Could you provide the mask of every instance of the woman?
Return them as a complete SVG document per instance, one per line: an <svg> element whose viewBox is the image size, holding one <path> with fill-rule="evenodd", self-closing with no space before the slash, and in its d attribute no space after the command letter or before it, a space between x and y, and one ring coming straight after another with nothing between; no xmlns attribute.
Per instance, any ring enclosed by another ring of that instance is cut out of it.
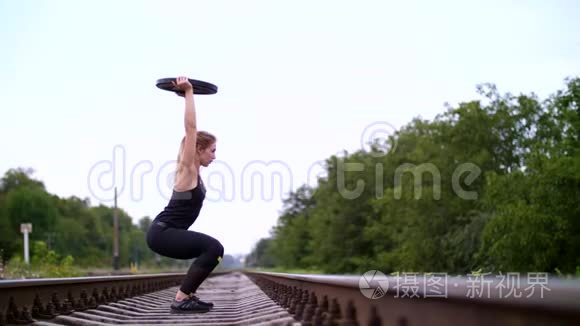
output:
<svg viewBox="0 0 580 326"><path fill-rule="evenodd" d="M217 265L223 256L224 249L219 241L205 234L188 230L198 216L202 206L206 191L199 174L200 166L206 167L215 159L216 143L216 138L209 133L197 130L196 116L192 86L186 77L179 77L173 82L176 87L185 92L185 136L182 140L179 152L172 196L168 204L162 212L157 215L147 233L147 242L150 249L161 255L178 259L189 259L196 258L190 267L171 305L172 312L184 313L193 312L207 312L213 307L212 303L202 301L194 295L197 289Z"/></svg>

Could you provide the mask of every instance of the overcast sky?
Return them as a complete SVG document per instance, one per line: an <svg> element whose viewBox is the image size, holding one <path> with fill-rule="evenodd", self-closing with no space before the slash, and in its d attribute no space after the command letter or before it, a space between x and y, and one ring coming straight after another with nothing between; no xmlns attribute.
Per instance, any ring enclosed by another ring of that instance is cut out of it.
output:
<svg viewBox="0 0 580 326"><path fill-rule="evenodd" d="M444 111L444 102L453 104L478 98L475 85L486 82L495 83L502 92L536 93L543 97L563 87L565 78L580 75L580 1L242 1L34 1L0 0L0 72L1 148L0 173L15 167L32 167L52 194L90 198L93 205L112 205L114 184L119 188L119 205L137 221L144 216L154 217L166 205L171 189L171 172L183 134L183 99L155 87L156 79L184 75L216 84L220 89L217 95L195 97L199 128L217 135L217 161L201 173L209 189L202 213L191 229L219 238L228 254L248 253L258 239L269 235L288 192L306 183L315 186L316 177L322 170L319 162L338 152L360 150L374 135L385 136L417 116L429 119Z"/></svg>

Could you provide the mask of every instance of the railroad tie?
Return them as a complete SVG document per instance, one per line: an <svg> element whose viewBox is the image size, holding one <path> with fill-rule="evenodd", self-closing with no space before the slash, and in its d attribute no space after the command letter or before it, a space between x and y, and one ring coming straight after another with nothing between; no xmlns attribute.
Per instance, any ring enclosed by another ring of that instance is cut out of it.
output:
<svg viewBox="0 0 580 326"><path fill-rule="evenodd" d="M171 313L169 306L179 288L176 286L163 290L129 298L106 304L101 304L95 309L74 312L68 315L60 315L50 320L33 322L33 325L88 325L213 325L300 325L288 311L271 300L261 289L242 273L236 272L208 278L195 293L203 300L213 302L215 306L212 310L206 313L182 314Z"/></svg>

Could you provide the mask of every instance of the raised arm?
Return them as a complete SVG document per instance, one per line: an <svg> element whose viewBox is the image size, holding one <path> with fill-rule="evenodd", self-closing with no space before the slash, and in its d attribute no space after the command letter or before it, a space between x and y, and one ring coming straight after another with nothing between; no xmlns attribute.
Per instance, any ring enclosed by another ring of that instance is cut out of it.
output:
<svg viewBox="0 0 580 326"><path fill-rule="evenodd" d="M186 77L178 77L174 83L179 88L185 92L185 111L184 116L185 140L183 150L181 157L181 162L179 162L180 168L194 168L194 162L196 151L196 141L197 133L196 116L194 100L193 88L189 81Z"/></svg>

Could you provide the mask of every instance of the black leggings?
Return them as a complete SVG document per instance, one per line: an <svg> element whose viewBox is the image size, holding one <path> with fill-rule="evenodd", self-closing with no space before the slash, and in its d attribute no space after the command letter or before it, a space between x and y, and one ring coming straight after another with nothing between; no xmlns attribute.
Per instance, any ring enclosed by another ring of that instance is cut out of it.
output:
<svg viewBox="0 0 580 326"><path fill-rule="evenodd" d="M212 237L202 233L160 225L154 221L148 231L147 236L147 243L151 250L163 256L178 259L189 259L196 258L190 267L180 289L183 293L187 294L194 293L199 286L218 264L224 253L224 249L220 242Z"/></svg>

